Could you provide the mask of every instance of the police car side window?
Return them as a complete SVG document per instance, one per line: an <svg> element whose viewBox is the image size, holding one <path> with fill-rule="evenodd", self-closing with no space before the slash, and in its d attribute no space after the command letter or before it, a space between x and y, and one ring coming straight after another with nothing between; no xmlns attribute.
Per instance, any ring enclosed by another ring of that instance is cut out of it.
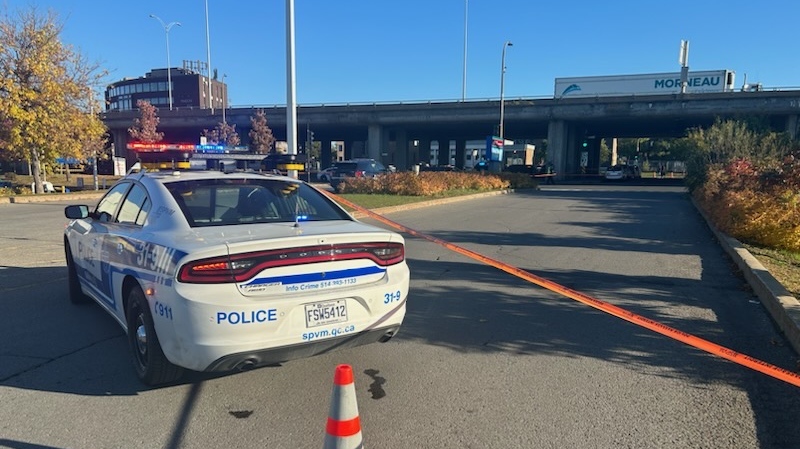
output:
<svg viewBox="0 0 800 449"><path fill-rule="evenodd" d="M117 222L128 224L144 224L144 218L140 219L140 215L146 216L147 212L144 210L144 206L149 204L146 192L140 185L134 185L123 201L121 208L117 217Z"/></svg>
<svg viewBox="0 0 800 449"><path fill-rule="evenodd" d="M97 206L94 213L94 217L100 221L105 222L113 221L112 220L120 203L124 196L125 192L129 189L131 184L126 182L115 185L100 201Z"/></svg>

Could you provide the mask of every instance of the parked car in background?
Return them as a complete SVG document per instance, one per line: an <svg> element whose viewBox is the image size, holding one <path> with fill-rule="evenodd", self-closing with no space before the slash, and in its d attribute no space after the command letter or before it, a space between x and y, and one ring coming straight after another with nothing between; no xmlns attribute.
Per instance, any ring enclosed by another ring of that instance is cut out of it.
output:
<svg viewBox="0 0 800 449"><path fill-rule="evenodd" d="M627 179L636 179L641 178L641 172L639 167L635 165L623 165L625 173Z"/></svg>
<svg viewBox="0 0 800 449"><path fill-rule="evenodd" d="M605 180L612 181L621 181L626 179L625 168L621 165L615 165L610 167L606 171L605 176Z"/></svg>
<svg viewBox="0 0 800 449"><path fill-rule="evenodd" d="M517 165L509 165L504 167L502 171L508 173L518 173L530 175L532 176L534 173L534 167L530 165L524 165L521 164Z"/></svg>
<svg viewBox="0 0 800 449"><path fill-rule="evenodd" d="M610 167L606 170L605 175L605 180L625 180L636 179L641 178L641 173L639 167L635 165L618 164Z"/></svg>
<svg viewBox="0 0 800 449"><path fill-rule="evenodd" d="M330 182L331 180L332 173L336 170L336 165L332 165L332 166L319 171L316 176L318 181L323 182Z"/></svg>
<svg viewBox="0 0 800 449"><path fill-rule="evenodd" d="M335 169L331 174L331 184L334 188L343 180L349 177L376 177L390 172L382 163L373 159L354 159L352 160L340 161L335 164Z"/></svg>

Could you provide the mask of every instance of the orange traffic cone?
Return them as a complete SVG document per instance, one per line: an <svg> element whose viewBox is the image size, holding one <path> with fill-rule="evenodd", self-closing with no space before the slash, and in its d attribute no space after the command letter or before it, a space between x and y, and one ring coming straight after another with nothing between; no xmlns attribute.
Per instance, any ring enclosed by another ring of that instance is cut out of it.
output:
<svg viewBox="0 0 800 449"><path fill-rule="evenodd" d="M363 449L363 443L352 370L351 365L343 365L336 366L332 396L326 428L326 432L323 449Z"/></svg>

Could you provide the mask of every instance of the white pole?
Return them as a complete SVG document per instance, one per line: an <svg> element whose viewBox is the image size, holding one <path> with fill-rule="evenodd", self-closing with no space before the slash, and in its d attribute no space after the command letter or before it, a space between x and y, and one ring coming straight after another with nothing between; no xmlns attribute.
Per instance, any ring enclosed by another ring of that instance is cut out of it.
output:
<svg viewBox="0 0 800 449"><path fill-rule="evenodd" d="M169 102L169 109L172 110L173 108L173 100L172 91L170 59L169 42L169 32L172 27L176 25L181 26L181 22L172 22L168 24L165 24L164 21L154 14L150 14L150 17L156 19L161 24L165 31L166 39L167 61L168 88Z"/></svg>
<svg viewBox="0 0 800 449"><path fill-rule="evenodd" d="M467 54L468 20L468 0L465 0L464 24L463 65L462 88L462 102L465 101L466 93L467 64Z"/></svg>
<svg viewBox="0 0 800 449"><path fill-rule="evenodd" d="M501 71L500 94L500 112L499 135L500 139L503 145L505 141L504 138L504 77L506 69L505 62L505 56L507 47L514 45L510 41L506 41L503 46L501 62Z"/></svg>
<svg viewBox="0 0 800 449"><path fill-rule="evenodd" d="M209 23L208 4L208 0L205 0L205 10L206 26L207 54L208 76L208 97L212 116L214 113L214 107L212 93L212 81L211 77L212 69L211 63L210 40Z"/></svg>
<svg viewBox="0 0 800 449"><path fill-rule="evenodd" d="M169 33L167 29L166 34L167 61L168 86L169 105L169 109L172 110L173 108L173 97L172 93L171 72L171 68L169 46Z"/></svg>
<svg viewBox="0 0 800 449"><path fill-rule="evenodd" d="M295 76L295 41L294 18L294 0L286 0L286 28L287 58L287 105L286 109L287 119L287 143L289 155L297 155L297 144L296 101ZM288 176L298 178L297 170L288 170Z"/></svg>
<svg viewBox="0 0 800 449"><path fill-rule="evenodd" d="M226 117L227 99L226 90L225 79L227 75L223 73L222 78L222 112L223 124L226 124Z"/></svg>

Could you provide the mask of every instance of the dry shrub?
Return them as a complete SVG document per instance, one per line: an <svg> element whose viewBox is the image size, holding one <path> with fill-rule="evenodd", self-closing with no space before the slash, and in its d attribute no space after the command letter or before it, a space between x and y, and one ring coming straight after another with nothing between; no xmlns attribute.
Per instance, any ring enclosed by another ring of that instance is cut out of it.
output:
<svg viewBox="0 0 800 449"><path fill-rule="evenodd" d="M357 193L388 194L412 196L436 196L452 190L465 190L486 191L510 188L512 184L509 180L497 175L459 172L422 172L417 175L411 172L400 172L388 174L377 178L346 178L337 188L338 193Z"/></svg>
<svg viewBox="0 0 800 449"><path fill-rule="evenodd" d="M719 229L728 234L743 241L764 246L800 252L800 162L796 154L787 156L779 166L762 168L746 159L738 159L725 165L717 164L709 167L705 185L693 193L696 199Z"/></svg>

